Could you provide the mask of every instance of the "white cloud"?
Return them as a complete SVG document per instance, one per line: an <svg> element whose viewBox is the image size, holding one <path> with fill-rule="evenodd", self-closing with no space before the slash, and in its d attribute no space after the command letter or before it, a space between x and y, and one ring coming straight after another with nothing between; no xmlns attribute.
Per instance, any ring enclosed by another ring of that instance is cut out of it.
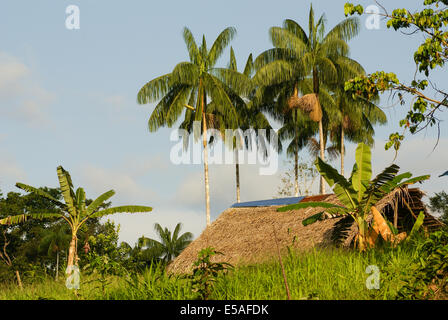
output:
<svg viewBox="0 0 448 320"><path fill-rule="evenodd" d="M0 97L6 97L17 94L22 92L23 88L19 83L20 81L29 76L30 72L28 68L16 58L5 53L0 52Z"/></svg>
<svg viewBox="0 0 448 320"><path fill-rule="evenodd" d="M103 96L103 101L107 104L113 106L118 110L120 110L126 107L128 102L127 101L125 97L121 95L112 95L104 97Z"/></svg>
<svg viewBox="0 0 448 320"><path fill-rule="evenodd" d="M9 190L17 181L26 181L26 174L24 170L20 166L17 162L15 158L9 154L6 150L0 150L0 185L5 192L6 186Z"/></svg>
<svg viewBox="0 0 448 320"><path fill-rule="evenodd" d="M155 155L150 157L146 157L126 156L123 160L119 167L120 170L128 172L129 175L136 177L145 175L152 171L169 170L169 166L165 160L163 159L161 155Z"/></svg>
<svg viewBox="0 0 448 320"><path fill-rule="evenodd" d="M433 151L437 139L434 137L425 138L416 136L409 136L404 140L397 157L394 163L400 166L400 172L410 172L415 176L430 174L432 178L422 184L415 185L430 195L435 192L439 192L442 190L448 190L448 179L439 176L448 169L448 138L441 138L435 150ZM377 142L375 148L372 149L372 163L374 175L378 174L385 168L391 164L394 159L395 152L391 150L384 150L384 143ZM354 162L354 153L357 145L350 145L347 151L347 168L349 169L346 176L350 174L352 166Z"/></svg>
<svg viewBox="0 0 448 320"><path fill-rule="evenodd" d="M280 170L274 175L259 175L259 165L240 165L240 183L241 201L248 201L266 199L272 198L277 192L277 188L280 183ZM212 207L228 207L236 202L236 188L235 165L209 165L210 199ZM186 176L176 192L176 199L183 204L196 207L204 206L205 200L205 192L203 170L202 170Z"/></svg>
<svg viewBox="0 0 448 320"><path fill-rule="evenodd" d="M179 221L183 224L183 232L191 232L198 237L205 227L205 216L202 212L191 209L185 209L185 205L181 200L171 201L161 201L161 197L152 189L146 186L144 182L139 180L142 176L168 169L168 165L162 160L161 156L157 156L143 158L125 157L117 166L110 168L104 168L90 164L85 164L76 170L76 176L79 180L79 184L86 187L88 196L93 198L106 191L113 188L117 194L111 198L113 206L128 204L139 205L147 205L153 207L153 211L149 213L125 214L118 214L103 218L104 221L108 219L120 224L120 241L125 241L133 245L142 234L147 237L158 238L153 229L154 223L158 223L172 230ZM153 184L155 181L149 179Z"/></svg>
<svg viewBox="0 0 448 320"><path fill-rule="evenodd" d="M48 111L49 106L55 99L55 95L44 89L34 80L32 71L22 62L18 59L4 52L0 52L0 114L17 120L26 122L28 124L41 126L50 123Z"/></svg>
<svg viewBox="0 0 448 320"><path fill-rule="evenodd" d="M82 181L81 185L84 185L90 192L94 192L97 196L111 189L115 189L116 195L111 200L113 201L114 205L118 203L123 204L139 204L144 205L152 199L157 198L156 193L152 190L139 184L136 178L125 171L122 171L115 168L107 169L92 165L83 165L81 169L76 171L80 172L76 175ZM91 195L92 199L95 196Z"/></svg>
<svg viewBox="0 0 448 320"><path fill-rule="evenodd" d="M195 238L201 234L205 227L205 215L201 212L197 212L193 210L174 209L167 207L154 207L152 212L149 213L135 214L130 215L126 214L115 215L109 219L120 225L120 241L125 241L133 246L136 242L138 238L142 236L158 239L156 232L154 230L154 224L159 223L162 227L166 227L170 230L174 230L177 223L182 223L182 227L181 232L192 232Z"/></svg>

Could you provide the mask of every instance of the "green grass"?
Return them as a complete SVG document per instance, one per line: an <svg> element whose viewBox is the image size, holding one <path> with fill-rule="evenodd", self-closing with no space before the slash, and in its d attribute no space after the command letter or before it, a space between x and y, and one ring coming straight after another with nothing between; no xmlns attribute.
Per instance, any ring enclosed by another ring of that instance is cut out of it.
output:
<svg viewBox="0 0 448 320"><path fill-rule="evenodd" d="M366 253L344 250L315 250L301 254L293 254L283 260L291 299L306 299L310 298L331 299L393 299L402 285L404 276L402 272L413 259L413 250L398 249L394 250L385 249L383 252L373 251ZM222 279L218 282L214 294L214 298L219 299L286 299L287 297L280 265L276 260L272 262L239 268L230 276ZM365 273L368 265L377 265L380 271L380 290L369 290L366 285L366 281L370 274Z"/></svg>
<svg viewBox="0 0 448 320"><path fill-rule="evenodd" d="M305 253L293 253L282 258L292 299L393 299L403 283L403 279L410 276L407 272L407 268L415 257L416 253L412 247L400 246L394 249L384 248L362 253L353 250L333 249L315 249ZM162 269L154 267L146 270L145 274L110 278L110 283L103 292L94 278L82 278L81 287L77 296L66 288L63 280L56 282L50 279L32 283L25 283L22 291L14 285L0 285L0 299L155 299L191 299L195 298L188 280L167 275ZM268 262L251 266L237 267L226 276L218 277L211 298L233 300L250 299L286 299L283 276L278 259ZM369 276L365 269L370 265L377 265L380 271L380 290L367 289L366 281Z"/></svg>

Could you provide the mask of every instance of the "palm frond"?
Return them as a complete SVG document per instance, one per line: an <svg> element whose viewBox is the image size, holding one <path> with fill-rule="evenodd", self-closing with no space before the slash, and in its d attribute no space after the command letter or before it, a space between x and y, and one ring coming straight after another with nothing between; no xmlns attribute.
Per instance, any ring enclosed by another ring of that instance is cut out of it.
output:
<svg viewBox="0 0 448 320"><path fill-rule="evenodd" d="M87 208L85 214L87 216L89 216L97 210L100 206L114 195L115 195L115 191L114 190L110 190L97 197Z"/></svg>
<svg viewBox="0 0 448 320"><path fill-rule="evenodd" d="M85 204L86 198L85 192L83 188L78 188L76 192L76 198L75 196L76 201L76 205L78 212L83 212L85 208Z"/></svg>
<svg viewBox="0 0 448 320"><path fill-rule="evenodd" d="M288 49L292 51L296 57L301 57L307 49L306 45L301 38L297 37L295 34L288 30L280 27L271 27L269 32L271 40L274 46L278 48L283 48Z"/></svg>
<svg viewBox="0 0 448 320"><path fill-rule="evenodd" d="M245 75L248 77L251 77L255 68L254 61L253 62L253 57L252 53L251 53L248 58L246 62L245 67L243 73Z"/></svg>
<svg viewBox="0 0 448 320"><path fill-rule="evenodd" d="M21 183L16 183L16 187L30 193L35 193L35 194L46 198L52 201L53 203L62 208L64 208L67 206L61 202L57 199L52 196L48 193L39 188L37 188Z"/></svg>
<svg viewBox="0 0 448 320"><path fill-rule="evenodd" d="M67 206L67 210L72 217L76 216L76 208L74 203L75 195L73 189L73 184L71 178L69 174L62 166L58 166L57 169L57 173L61 190L65 203Z"/></svg>
<svg viewBox="0 0 448 320"><path fill-rule="evenodd" d="M192 32L186 27L184 27L183 31L183 35L184 41L187 47L189 54L190 61L196 64L199 64L203 61L200 61L201 56Z"/></svg>
<svg viewBox="0 0 448 320"><path fill-rule="evenodd" d="M349 17L339 23L328 32L323 42L336 38L341 39L345 41L349 41L350 40L359 34L360 28L360 22L359 18L355 17Z"/></svg>
<svg viewBox="0 0 448 320"><path fill-rule="evenodd" d="M165 74L150 81L143 86L139 91L137 95L137 102L140 104L144 104L151 103L157 101L163 97L163 96L169 92L170 88L171 74Z"/></svg>
<svg viewBox="0 0 448 320"><path fill-rule="evenodd" d="M309 41L305 31L303 29L298 23L293 20L289 19L285 19L283 23L283 27L294 34L297 37L302 40L302 42L306 45L308 45Z"/></svg>
<svg viewBox="0 0 448 320"><path fill-rule="evenodd" d="M210 65L210 67L214 66L217 61L222 54L225 49L229 44L231 40L235 37L236 33L236 29L233 27L227 27L229 28L224 29L216 39L211 48L208 57Z"/></svg>
<svg viewBox="0 0 448 320"><path fill-rule="evenodd" d="M171 74L170 80L172 84L189 86L197 86L197 84L200 73L199 67L197 65L190 62L181 62L176 65Z"/></svg>
<svg viewBox="0 0 448 320"><path fill-rule="evenodd" d="M26 213L28 214L23 214L11 216L5 217L7 218L0 219L0 225L4 225L19 224L26 221L30 218L40 220L59 218L61 218L63 214L57 213Z"/></svg>
<svg viewBox="0 0 448 320"><path fill-rule="evenodd" d="M152 211L152 207L142 206L119 206L117 207L110 208L99 211L98 211L90 215L89 218L99 218L108 215L118 213L143 213Z"/></svg>

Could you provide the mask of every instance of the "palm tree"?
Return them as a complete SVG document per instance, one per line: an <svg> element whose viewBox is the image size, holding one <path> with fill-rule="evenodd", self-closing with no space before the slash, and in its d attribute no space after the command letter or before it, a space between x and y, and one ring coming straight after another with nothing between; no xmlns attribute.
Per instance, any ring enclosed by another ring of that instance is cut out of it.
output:
<svg viewBox="0 0 448 320"><path fill-rule="evenodd" d="M306 117L300 109L293 109L286 114L283 121L283 126L279 129L278 136L281 141L290 140L290 142L287 148L287 156L294 156L294 177L295 197L299 196L299 186L298 182L299 170L299 151L303 149L307 144L309 140L315 134L316 130L314 123L306 119Z"/></svg>
<svg viewBox="0 0 448 320"><path fill-rule="evenodd" d="M333 117L333 120L329 127L334 145L339 147L339 152L341 156L341 175L344 175L345 140L347 139L352 142L359 143L364 143L372 147L374 143L373 137L375 132L373 127L376 123L382 125L387 122L387 118L384 112L375 104L379 102L379 98L369 101L362 99L353 99L352 95L348 93L344 90L344 86L345 82L353 78L361 75L365 75L365 69L357 62L352 59L351 66L339 66L336 62L336 66L338 73L338 81L331 85L332 94L338 110L337 116Z"/></svg>
<svg viewBox="0 0 448 320"><path fill-rule="evenodd" d="M69 231L66 226L60 225L56 225L54 228L45 230L45 234L41 240L41 242L39 245L39 251L46 252L49 256L56 253L56 271L55 280L58 281L59 271L59 256L60 252L66 250L70 241L70 235Z"/></svg>
<svg viewBox="0 0 448 320"><path fill-rule="evenodd" d="M341 114L340 119L335 119L330 128L331 136L333 141L333 145L338 147L339 152L341 159L341 175L344 175L345 140L346 140L356 143L363 143L373 147L374 141L373 137L375 133L374 126L376 124L384 124L387 122L387 118L384 112L377 106L371 102L360 100L356 101L346 95L343 91L336 91L337 99Z"/></svg>
<svg viewBox="0 0 448 320"><path fill-rule="evenodd" d="M83 188L78 188L75 193L70 175L62 166L58 166L57 171L61 191L65 203L61 202L43 190L27 185L20 183L15 184L17 187L27 192L31 192L48 199L55 203L61 210L59 213L30 213L11 216L0 220L0 225L18 224L25 221L29 218L40 219L61 219L65 220L70 228L71 236L67 266L68 272L71 272L73 265L78 265L77 248L77 234L81 227L90 219L97 218L116 213L127 213L148 212L152 211L152 207L142 206L121 206L97 210L110 198L115 194L115 190L110 190L101 195L95 200L90 205L86 206L86 196Z"/></svg>
<svg viewBox="0 0 448 320"><path fill-rule="evenodd" d="M239 88L241 92L247 86L247 77L230 69L222 68L215 68L215 64L237 32L232 26L223 30L214 42L211 48L207 47L205 36L203 36L202 44L198 47L190 30L185 27L183 33L183 37L188 50L190 61L177 64L171 73L166 74L152 80L143 86L140 90L137 97L138 103L143 104L159 101L151 115L148 122L149 130L153 132L163 126L172 127L186 108L184 122L197 121L202 121L202 136L204 152L204 175L205 185L206 219L207 226L210 225L210 208L207 139L207 128L211 119L208 114L207 105L207 99L210 98L214 103L215 107L225 118L227 123L233 123L235 127L238 118L235 106L230 96L233 88Z"/></svg>
<svg viewBox="0 0 448 320"><path fill-rule="evenodd" d="M166 228L162 228L160 224L157 223L153 226L158 235L161 241L143 237L141 238L142 244L148 248L152 248L154 252L158 252L160 257L166 262L169 263L183 251L191 242L193 238L193 234L189 232L184 233L180 235L182 224L178 223L175 228L173 233Z"/></svg>
<svg viewBox="0 0 448 320"><path fill-rule="evenodd" d="M272 128L267 119L260 109L249 105L254 96L254 88L250 91L248 95L244 96L244 92L249 90L241 92L240 88L235 88L236 96L232 96L234 103L237 108L238 120L238 128L244 131L250 129L255 129L254 133L258 135L257 129L264 129L268 130ZM249 149L253 147L249 142L247 137L235 136L232 141L226 141L227 145L235 152L235 157L236 195L237 203L240 203L240 179L239 156L238 151L244 148ZM254 66L252 54L250 54L246 62L243 74L246 78L251 80L254 72ZM234 72L238 72L237 63L232 46L230 49L230 58L228 68ZM265 138L270 139L269 134Z"/></svg>
<svg viewBox="0 0 448 320"><path fill-rule="evenodd" d="M348 58L349 48L346 42L358 34L360 21L356 18L349 18L342 21L325 35L325 16L323 15L315 22L313 9L311 4L309 15L309 22L308 35L297 22L289 19L285 20L282 27L272 27L269 32L274 48L266 51L257 58L256 64L262 74L266 76L265 83L278 83L279 79L285 80L290 79L298 72L305 76L309 76L312 83L312 91L317 101L315 109L320 109L322 102L321 116L316 119L319 123L319 141L321 158L325 159L324 122L329 121L329 117L324 117L330 106L326 105L322 98L321 89L323 85L336 82L338 77L336 63L342 68L347 68L351 66L352 60ZM320 184L320 194L325 193L324 179L321 175ZM298 96L297 83L292 96Z"/></svg>

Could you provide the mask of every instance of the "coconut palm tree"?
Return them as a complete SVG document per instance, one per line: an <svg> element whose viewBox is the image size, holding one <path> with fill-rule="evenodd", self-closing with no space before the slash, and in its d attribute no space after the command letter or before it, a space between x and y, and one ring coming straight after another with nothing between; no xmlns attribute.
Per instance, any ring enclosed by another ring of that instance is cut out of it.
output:
<svg viewBox="0 0 448 320"><path fill-rule="evenodd" d="M30 218L43 220L44 219L62 219L67 223L70 228L71 237L67 265L67 269L70 273L73 269L73 265L78 265L77 248L78 232L83 225L91 219L97 218L116 213L133 213L148 212L152 211L152 207L142 206L121 206L104 209L98 209L109 199L115 194L115 190L110 190L101 195L86 207L86 196L83 188L78 188L75 193L70 175L62 166L57 166L57 173L61 191L65 203L61 202L43 190L21 183L15 185L22 190L47 198L56 204L61 210L61 212L55 213L29 213L10 216L0 220L0 225L17 224L25 221Z"/></svg>
<svg viewBox="0 0 448 320"><path fill-rule="evenodd" d="M207 128L214 119L209 116L207 100L211 99L214 103L215 107L226 119L226 124L233 123L232 127L236 126L238 117L235 106L230 96L233 88L239 88L242 93L248 86L247 77L230 69L222 68L215 68L215 64L237 32L232 26L223 30L214 42L211 48L208 48L204 35L202 39L202 44L198 46L190 30L185 27L183 33L183 37L188 50L190 61L177 64L171 73L165 74L146 83L140 90L137 97L138 103L142 104L154 102L158 102L148 121L149 130L153 132L163 126L172 127L186 108L184 122L202 121L202 139L204 151L204 169L206 213L206 224L210 226L210 208L207 139Z"/></svg>
<svg viewBox="0 0 448 320"><path fill-rule="evenodd" d="M298 100L298 91L297 86L293 91L291 105L295 105L309 112L311 117L319 123L319 141L321 158L325 159L324 148L325 150L324 134L325 126L324 122L328 121L330 117L324 117L330 106L326 105L322 98L321 89L323 85L336 82L338 73L336 63L342 68L351 67L352 60L348 58L349 50L347 42L359 33L359 20L355 18L348 18L338 24L325 35L325 18L323 14L316 22L313 9L311 4L308 25L308 35L297 22L289 19L285 20L282 27L272 27L269 32L274 48L266 51L257 58L256 63L261 75L265 77L264 82L268 84L277 83L281 80L291 79L298 72L303 76L309 76L312 83L312 93L303 101ZM321 175L320 186L320 193L325 193L324 179Z"/></svg>
<svg viewBox="0 0 448 320"><path fill-rule="evenodd" d="M167 228L162 228L160 224L156 223L154 226L154 229L158 235L160 239L160 241L155 240L150 238L143 237L138 240L141 241L142 245L148 248L153 248L155 253L157 251L164 261L168 263L172 261L176 257L190 244L193 238L193 234L189 232L184 233L180 235L180 232L182 228L182 224L180 223L177 224L173 232L172 232Z"/></svg>

